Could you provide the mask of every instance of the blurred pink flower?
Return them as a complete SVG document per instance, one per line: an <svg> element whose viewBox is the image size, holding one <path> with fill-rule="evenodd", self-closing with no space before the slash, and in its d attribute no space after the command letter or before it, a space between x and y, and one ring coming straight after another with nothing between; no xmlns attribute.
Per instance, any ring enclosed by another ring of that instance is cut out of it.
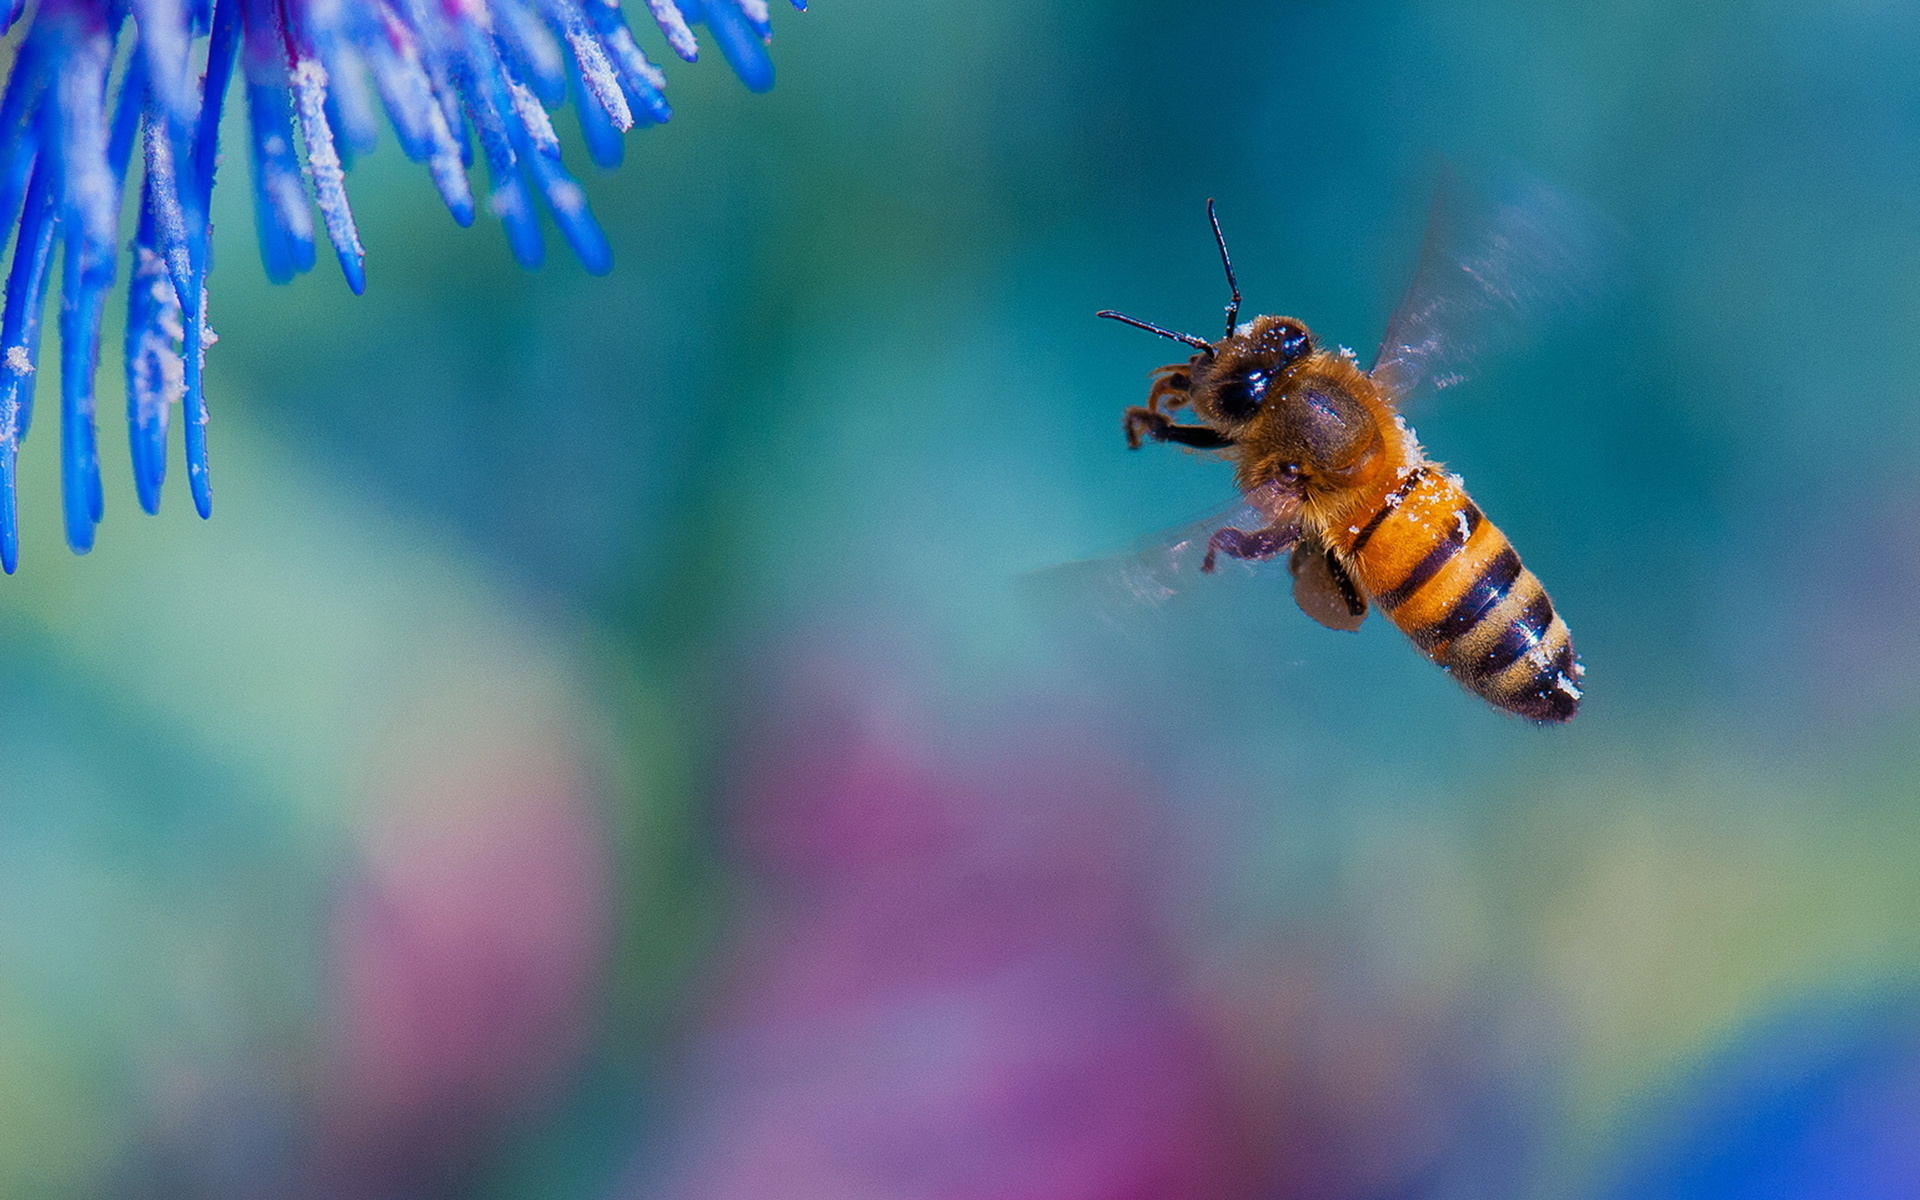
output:
<svg viewBox="0 0 1920 1200"><path fill-rule="evenodd" d="M610 926L609 886L594 798L576 753L553 731L486 729L419 756L377 791L381 814L367 844L365 869L340 900L333 927L335 1019L316 1162L329 1194L416 1196L446 1185L509 1122L552 1094L584 1044Z"/></svg>
<svg viewBox="0 0 1920 1200"><path fill-rule="evenodd" d="M1218 1198L1249 1193L1248 1140L1200 1027L1184 1006L1156 928L1158 897L1144 854L1149 830L1141 783L1109 765L1124 760L1059 727L1029 737L1012 728L989 730L968 749L944 754L871 679L831 662L815 662L788 698L754 723L768 732L744 768L735 806L739 839L759 884L726 964L711 1030L693 1057L692 1103L669 1193L687 1200L924 1198L934 1200Z"/></svg>

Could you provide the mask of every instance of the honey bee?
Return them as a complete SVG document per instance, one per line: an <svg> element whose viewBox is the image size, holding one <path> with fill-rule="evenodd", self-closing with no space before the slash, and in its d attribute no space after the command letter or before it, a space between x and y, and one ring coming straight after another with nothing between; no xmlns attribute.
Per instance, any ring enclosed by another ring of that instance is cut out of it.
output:
<svg viewBox="0 0 1920 1200"><path fill-rule="evenodd" d="M1400 403L1453 355L1440 326L1462 309L1511 301L1475 266L1435 253L1438 205L1422 267L1389 328L1373 369L1362 371L1349 352L1326 349L1305 324L1293 317L1262 315L1240 324L1241 295L1212 200L1207 209L1231 294L1223 337L1211 342L1108 310L1097 314L1193 347L1191 358L1156 369L1146 403L1126 409L1122 424L1129 447L1151 440L1219 453L1232 462L1244 500L1240 518L1208 531L1200 571L1213 573L1220 555L1257 562L1288 554L1296 604L1328 628L1355 631L1375 605L1428 657L1488 703L1539 723L1566 722L1579 708L1583 667L1544 587L1454 476L1428 457L1398 411Z"/></svg>

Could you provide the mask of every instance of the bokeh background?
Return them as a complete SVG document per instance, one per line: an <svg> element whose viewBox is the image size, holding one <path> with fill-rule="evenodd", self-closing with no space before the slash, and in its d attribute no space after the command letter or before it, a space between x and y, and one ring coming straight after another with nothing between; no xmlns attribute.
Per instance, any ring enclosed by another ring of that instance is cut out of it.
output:
<svg viewBox="0 0 1920 1200"><path fill-rule="evenodd" d="M357 300L326 267L284 289L264 282L237 159L217 194L209 381L218 511L201 524L179 490L142 518L109 434L108 521L87 558L62 549L52 433L22 452L23 564L0 607L0 1196L913 1198L1916 1196L1920 1188L1920 9L1892 1L1551 5L1512 0L820 3L775 14L778 86L755 97L712 61L672 74L673 122L629 136L627 166L585 179L618 261L602 280L562 257L525 274L494 229L457 230L390 141L351 173L370 286ZM1127 637L1021 586L1024 572L1108 550L1227 498L1224 467L1162 446L1129 455L1117 419L1171 348L1091 315L1106 306L1211 335L1224 295L1202 208L1217 196L1252 310L1292 313L1367 354L1412 268L1441 161L1509 160L1588 199L1623 247L1612 293L1411 415L1551 589L1589 665L1586 707L1569 728L1533 729L1463 694L1380 621L1349 637L1311 624L1272 583L1226 581Z"/></svg>

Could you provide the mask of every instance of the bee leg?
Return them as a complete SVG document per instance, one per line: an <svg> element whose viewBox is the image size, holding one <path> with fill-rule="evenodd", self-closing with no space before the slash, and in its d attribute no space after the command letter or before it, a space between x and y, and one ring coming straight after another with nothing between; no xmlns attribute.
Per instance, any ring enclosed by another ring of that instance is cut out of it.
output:
<svg viewBox="0 0 1920 1200"><path fill-rule="evenodd" d="M1178 425L1167 414L1145 406L1135 406L1125 410L1123 426L1130 449L1139 449L1145 436L1156 441L1169 442L1202 449L1220 449L1235 443L1206 425Z"/></svg>
<svg viewBox="0 0 1920 1200"><path fill-rule="evenodd" d="M1212 573L1216 568L1216 557L1220 552L1237 559L1259 561L1273 558L1291 549L1298 540L1301 532L1297 524L1283 524L1252 531L1229 527L1216 530L1209 539L1207 551L1201 565L1202 572Z"/></svg>
<svg viewBox="0 0 1920 1200"><path fill-rule="evenodd" d="M1352 616L1356 618L1364 618L1368 611L1368 605L1349 573L1340 562L1332 549L1328 548L1325 552L1325 560L1328 572Z"/></svg>
<svg viewBox="0 0 1920 1200"><path fill-rule="evenodd" d="M1163 407L1168 410L1176 410L1187 405L1190 400L1191 375L1188 364L1175 364L1157 369L1148 400L1148 407L1157 412Z"/></svg>

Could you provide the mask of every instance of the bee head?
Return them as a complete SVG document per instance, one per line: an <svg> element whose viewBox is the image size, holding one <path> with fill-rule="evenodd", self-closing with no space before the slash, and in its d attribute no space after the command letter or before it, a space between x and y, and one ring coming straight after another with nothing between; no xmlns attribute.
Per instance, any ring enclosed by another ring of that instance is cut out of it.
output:
<svg viewBox="0 0 1920 1200"><path fill-rule="evenodd" d="M1196 414L1230 435L1248 424L1263 410L1271 396L1279 394L1281 380L1293 366L1310 356L1314 349L1313 337L1303 323L1288 317L1262 316L1227 336L1194 359L1191 370L1192 403Z"/></svg>
<svg viewBox="0 0 1920 1200"><path fill-rule="evenodd" d="M1379 428L1366 407L1341 383L1339 373L1315 368L1300 369L1316 354L1311 332L1295 318L1262 316L1215 345L1209 353L1196 355L1190 370L1192 404L1197 414L1235 441L1259 445L1284 479L1311 479L1347 472L1378 445Z"/></svg>

